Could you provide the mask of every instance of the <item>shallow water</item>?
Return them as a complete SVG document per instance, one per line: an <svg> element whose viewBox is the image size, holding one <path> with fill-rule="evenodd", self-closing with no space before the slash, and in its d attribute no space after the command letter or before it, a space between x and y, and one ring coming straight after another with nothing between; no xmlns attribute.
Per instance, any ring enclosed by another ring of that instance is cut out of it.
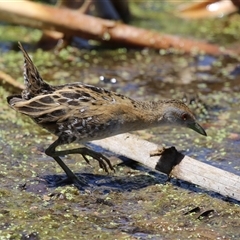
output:
<svg viewBox="0 0 240 240"><path fill-rule="evenodd" d="M78 156L69 156L63 159L73 171L85 177L92 187L84 193L70 186L52 187L55 182L64 177L61 170L52 159L44 155L44 150L54 140L53 136L43 131L27 118L10 110L3 100L0 122L1 128L0 146L1 168L2 224L0 231L7 240L7 234L14 239L30 236L51 239L57 236L61 239L77 238L106 239L170 239L175 238L184 239L190 236L194 239L199 235L204 239L221 239L232 236L239 237L239 232L233 226L239 224L238 216L239 206L225 202L218 194L207 192L187 183L173 181L165 185L166 176L154 172L144 167L125 160L125 164L111 153L104 152L116 167L116 173L107 176L92 159L92 167L88 165ZM181 129L157 128L139 132L142 138L167 146L174 146L180 151L199 160L240 175L238 146L240 137L239 116L239 96L238 92L239 76L231 74L239 64L234 61L222 63L221 70L213 65L222 59L211 59L204 71L200 68L199 57L176 55L161 55L155 51L137 50L125 50L93 52L70 50L67 57L57 57L45 64L36 60L36 64L44 79L51 79L52 84L79 81L100 86L142 100L155 100L163 98L182 98L186 95L192 100L190 104L199 122L207 131L208 137L201 136L189 129ZM198 205L202 211L207 208L213 209L213 214L199 222L197 213L183 218L183 213ZM41 51L38 51L32 58L40 59ZM219 226L224 226L223 222L227 222L228 228L219 230ZM15 69L15 75L21 75L21 69ZM2 91L4 97L10 93ZM204 73L205 78L198 77ZM21 59L18 64L22 64Z"/></svg>
<svg viewBox="0 0 240 240"><path fill-rule="evenodd" d="M87 165L80 156L68 156L63 159L76 174L81 174L91 184L91 188L82 193L71 185L63 186L51 186L58 180L66 176L53 160L44 154L44 149L54 141L55 137L42 130L26 117L16 113L7 106L5 99L13 90L1 86L0 119L0 239L185 239L239 239L239 202L227 202L228 199L190 184L176 180L166 183L166 176L139 165L126 159L120 159L112 153L104 152L116 168L116 172L108 175L101 170L95 160L91 160L92 165ZM220 57L180 55L148 50L127 50L123 48L116 50L79 50L70 47L56 55L39 50L30 53L43 78L53 84L60 84L79 81L100 86L141 100L155 100L166 98L188 99L187 102L194 112L200 124L206 129L208 137L204 137L189 129L156 128L136 133L143 138L165 146L174 146L180 151L196 159L240 175L240 152L238 148L240 140L240 127L239 92L240 74L238 60ZM13 51L7 52L5 47L0 60L0 69L22 82L22 55ZM213 210L212 214L198 218L199 214L207 210ZM199 206L200 212L186 213ZM145 2L148 6L152 7L151 2ZM158 25L155 21L154 26Z"/></svg>

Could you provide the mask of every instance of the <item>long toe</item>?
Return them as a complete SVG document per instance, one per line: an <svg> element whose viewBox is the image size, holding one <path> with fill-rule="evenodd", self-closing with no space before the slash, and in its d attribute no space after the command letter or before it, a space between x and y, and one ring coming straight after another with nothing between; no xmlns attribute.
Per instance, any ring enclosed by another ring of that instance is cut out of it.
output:
<svg viewBox="0 0 240 240"><path fill-rule="evenodd" d="M83 148L81 153L84 159L86 160L86 156L89 156L98 161L99 163L100 168L104 169L104 171L108 173L109 172L108 168L112 170L113 171L115 171L109 159L100 153L99 153L87 148ZM89 162L88 160L87 162Z"/></svg>
<svg viewBox="0 0 240 240"><path fill-rule="evenodd" d="M93 158L99 162L99 167L103 169L104 169L105 172L109 173L107 165L104 161L102 157L99 153L94 152L94 154L82 154L83 157L88 164L90 164L90 163L86 156L89 156ZM112 168L111 162L110 165L109 167L109 164L108 162L109 169L110 168L112 171L113 166ZM109 161L109 162L111 161L107 160Z"/></svg>

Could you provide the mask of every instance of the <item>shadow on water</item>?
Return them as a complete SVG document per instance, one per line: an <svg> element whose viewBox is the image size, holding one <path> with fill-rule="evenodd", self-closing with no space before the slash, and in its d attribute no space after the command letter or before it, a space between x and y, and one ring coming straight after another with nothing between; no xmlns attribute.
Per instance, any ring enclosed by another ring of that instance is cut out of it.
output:
<svg viewBox="0 0 240 240"><path fill-rule="evenodd" d="M90 186L93 189L97 189L103 193L104 194L106 194L112 191L126 192L127 191L138 190L146 187L149 186L157 184L162 184L166 183L166 176L161 176L159 173L159 176L155 176L150 174L148 175L144 174L140 174L136 176L132 176L131 178L127 178L123 176L116 176L102 175L87 173L82 173L80 174L75 174L78 176L84 177L84 178ZM48 182L48 186L52 187L50 186L56 187L58 182L65 178L65 176L63 175L48 175L43 178Z"/></svg>
<svg viewBox="0 0 240 240"><path fill-rule="evenodd" d="M82 177L89 183L90 188L83 188L83 190L88 190L92 191L96 190L104 195L109 193L113 191L116 192L127 192L135 190L139 190L144 188L158 184L165 184L170 183L174 186L187 190L190 192L205 194L209 195L211 197L219 199L239 205L240 205L240 201L227 197L212 191L209 191L188 182L177 179L169 179L166 175L153 171L149 171L148 175L144 174L140 174L136 176L129 178L122 176L121 177L101 175L87 173L75 174ZM39 182L35 184L30 185L30 187L24 187L26 191L38 193L40 189L42 190L47 187L54 188L65 185L67 184L63 184L59 185L57 183L66 177L63 175L48 175L42 177L47 182ZM150 170L141 167L142 172L146 172ZM130 160L134 165L137 164L135 161ZM137 168L140 170L140 167Z"/></svg>
<svg viewBox="0 0 240 240"><path fill-rule="evenodd" d="M173 187L177 187L188 191L202 194L206 194L214 198L220 199L224 201L229 202L240 205L240 202L234 199L227 197L221 195L215 192L206 190L201 188L194 184L181 180L173 178L170 178L165 174L152 170L150 170L144 166L132 160L122 156L117 157L123 161L115 166L117 172L119 167L126 167L134 170L140 173L130 177L122 176L124 175L119 176L108 174L76 173L76 176L84 178L89 185L89 186L81 188L81 191L84 192L85 190L93 192L96 191L103 196L108 194L111 192L130 192L135 190L139 190L144 188L158 184L163 185L170 183ZM21 189L29 192L45 194L47 192L48 192L47 188L55 188L61 186L71 185L71 183L64 183L60 184L58 183L66 179L66 175L54 175L44 175L39 178L30 180L31 184L24 183L18 187ZM109 153L109 151L104 152L102 148L101 150L103 154Z"/></svg>

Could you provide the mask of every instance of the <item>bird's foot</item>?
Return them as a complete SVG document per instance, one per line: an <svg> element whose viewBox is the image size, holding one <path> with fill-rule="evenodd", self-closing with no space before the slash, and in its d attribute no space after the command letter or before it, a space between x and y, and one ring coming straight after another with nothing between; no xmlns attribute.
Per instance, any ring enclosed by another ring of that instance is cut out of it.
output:
<svg viewBox="0 0 240 240"><path fill-rule="evenodd" d="M164 152L166 149L167 148L161 147L157 148L157 149L150 152L150 157L159 156L161 156Z"/></svg>
<svg viewBox="0 0 240 240"><path fill-rule="evenodd" d="M85 190L85 188L89 187L89 185L84 177L80 176L73 175L75 176L73 177L74 176L69 177L69 176L59 179L61 180L51 181L50 185L53 187L55 187L63 185L67 185L72 184L80 190Z"/></svg>
<svg viewBox="0 0 240 240"><path fill-rule="evenodd" d="M98 161L99 163L100 168L104 169L105 172L109 173L109 172L108 168L115 172L115 170L112 165L109 159L102 154L94 151L88 148L81 148L81 154L87 163L90 164L90 163L87 157L85 156L89 156Z"/></svg>

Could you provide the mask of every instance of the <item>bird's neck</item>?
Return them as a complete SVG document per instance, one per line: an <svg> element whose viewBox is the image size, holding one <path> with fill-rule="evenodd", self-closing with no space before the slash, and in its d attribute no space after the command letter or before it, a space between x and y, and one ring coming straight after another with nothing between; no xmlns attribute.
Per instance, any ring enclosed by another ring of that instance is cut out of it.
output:
<svg viewBox="0 0 240 240"><path fill-rule="evenodd" d="M134 101L132 104L131 108L127 109L127 114L124 114L124 121L125 126L128 126L130 132L131 131L140 130L155 127L164 124L161 120L163 115L164 105L162 102L156 102L150 101L152 102L138 101Z"/></svg>

